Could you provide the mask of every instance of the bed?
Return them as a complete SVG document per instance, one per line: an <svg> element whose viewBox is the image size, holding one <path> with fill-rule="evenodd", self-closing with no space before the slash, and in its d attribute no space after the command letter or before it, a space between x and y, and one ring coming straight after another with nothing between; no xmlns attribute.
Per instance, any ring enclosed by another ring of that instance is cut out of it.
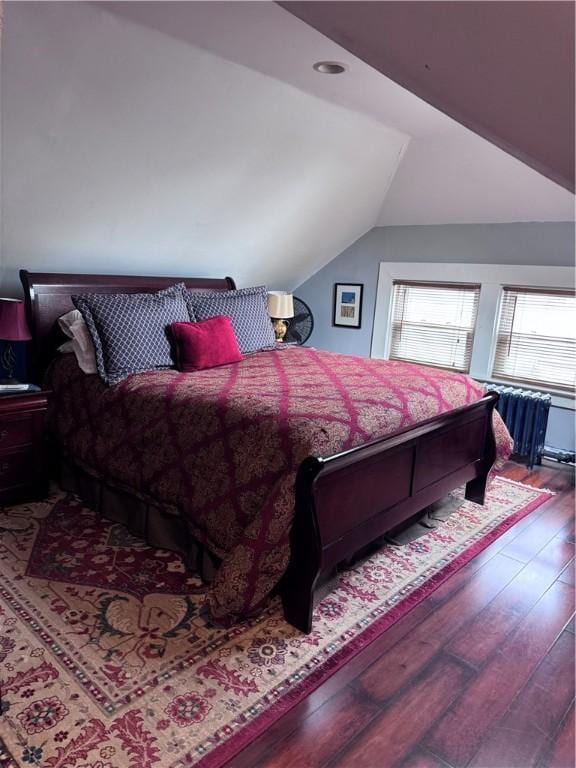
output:
<svg viewBox="0 0 576 768"><path fill-rule="evenodd" d="M47 380L53 389L50 433L61 484L79 494L89 505L122 522L154 545L181 550L189 566L198 570L211 582L207 602L212 618L223 625L258 613L274 590L280 591L286 620L305 633L311 632L314 603L327 592L339 565L458 486L466 484L466 499L482 504L487 482L498 452L503 458L509 449L508 435L493 409L498 397L460 374L293 347L248 355L239 363L193 374L165 371L135 375L108 389L94 376L86 376L76 369L71 358L56 360L61 339L55 320L72 308L71 295L82 293L132 293L157 291L181 281L190 289L218 291L234 289L233 279L179 278L31 273L23 270L21 276L31 330L36 381Z"/></svg>

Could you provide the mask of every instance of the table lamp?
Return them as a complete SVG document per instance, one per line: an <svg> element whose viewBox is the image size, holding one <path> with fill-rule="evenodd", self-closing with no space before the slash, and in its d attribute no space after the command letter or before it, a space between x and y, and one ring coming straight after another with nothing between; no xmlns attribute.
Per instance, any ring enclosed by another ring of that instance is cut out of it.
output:
<svg viewBox="0 0 576 768"><path fill-rule="evenodd" d="M0 298L0 340L8 342L5 346L1 358L1 363L6 375L4 379L0 380L0 384L18 384L18 380L14 378L14 367L16 360L13 345L9 342L23 342L32 339L26 320L24 302L18 299Z"/></svg>
<svg viewBox="0 0 576 768"><path fill-rule="evenodd" d="M286 292L278 291L272 291L268 293L268 312L271 318L274 330L276 342L283 342L287 329L287 325L286 320L294 317L293 295Z"/></svg>

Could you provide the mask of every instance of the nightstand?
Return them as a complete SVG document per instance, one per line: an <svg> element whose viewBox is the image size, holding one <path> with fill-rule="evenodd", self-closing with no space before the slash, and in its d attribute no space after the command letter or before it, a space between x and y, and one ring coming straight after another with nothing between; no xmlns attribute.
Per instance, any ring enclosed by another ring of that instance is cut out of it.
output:
<svg viewBox="0 0 576 768"><path fill-rule="evenodd" d="M49 392L36 392L13 395L0 395L0 506L44 497L48 491L48 477L44 444L44 423Z"/></svg>

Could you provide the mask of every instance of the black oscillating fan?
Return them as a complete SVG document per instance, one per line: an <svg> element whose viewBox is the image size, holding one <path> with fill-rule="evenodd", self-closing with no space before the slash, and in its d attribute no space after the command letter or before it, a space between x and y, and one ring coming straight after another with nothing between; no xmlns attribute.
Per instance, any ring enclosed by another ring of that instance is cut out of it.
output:
<svg viewBox="0 0 576 768"><path fill-rule="evenodd" d="M295 296L293 297L294 311L294 317L287 321L288 325L284 341L286 343L304 344L308 339L313 331L314 323L312 312L306 303Z"/></svg>

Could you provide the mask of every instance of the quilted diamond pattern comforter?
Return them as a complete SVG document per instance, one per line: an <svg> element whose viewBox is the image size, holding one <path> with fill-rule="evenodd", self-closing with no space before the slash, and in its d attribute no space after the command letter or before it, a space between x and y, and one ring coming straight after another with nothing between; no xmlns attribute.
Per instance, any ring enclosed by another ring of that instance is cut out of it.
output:
<svg viewBox="0 0 576 768"><path fill-rule="evenodd" d="M180 508L194 537L223 561L208 592L208 603L213 619L224 625L258 612L285 571L289 557L289 533L293 515L295 474L300 463L308 455L328 456L477 400L483 395L482 387L465 375L394 361L374 360L297 347L248 355L241 362L190 374L167 370L133 375L113 387L106 387L97 376L84 375L70 354L53 364L48 383L55 393L50 410L50 422L69 455L98 476L129 486L148 498ZM511 449L510 436L496 412L495 427L499 459L507 458Z"/></svg>

